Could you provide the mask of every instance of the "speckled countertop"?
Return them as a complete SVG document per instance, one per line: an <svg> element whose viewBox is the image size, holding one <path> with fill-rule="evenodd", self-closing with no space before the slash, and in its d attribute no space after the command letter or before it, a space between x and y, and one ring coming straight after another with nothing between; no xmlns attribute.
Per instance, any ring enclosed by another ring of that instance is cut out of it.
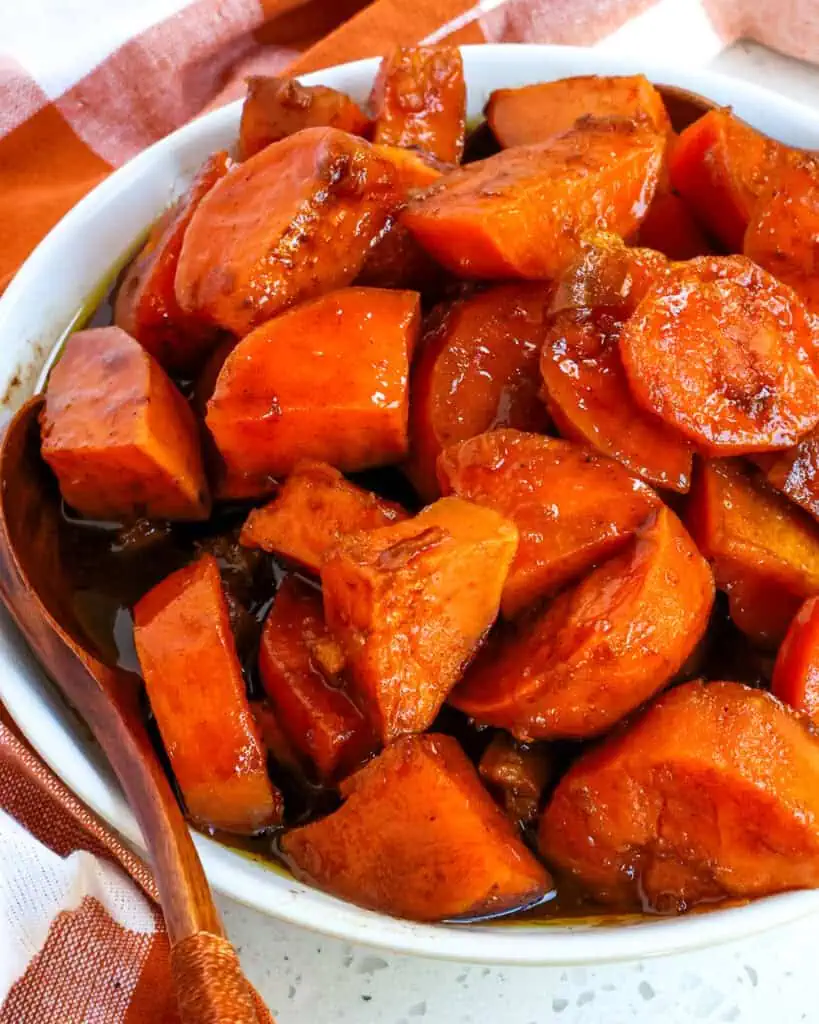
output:
<svg viewBox="0 0 819 1024"><path fill-rule="evenodd" d="M280 1024L490 1024L628 1024L632 1022L778 1024L819 1021L816 962L819 943L819 917L728 946L666 958L593 968L489 968L396 955L344 943L280 923L224 899L220 903L229 936L239 950L244 968ZM819 70L749 44L738 44L709 63L712 68L766 85L814 107L819 106Z"/></svg>

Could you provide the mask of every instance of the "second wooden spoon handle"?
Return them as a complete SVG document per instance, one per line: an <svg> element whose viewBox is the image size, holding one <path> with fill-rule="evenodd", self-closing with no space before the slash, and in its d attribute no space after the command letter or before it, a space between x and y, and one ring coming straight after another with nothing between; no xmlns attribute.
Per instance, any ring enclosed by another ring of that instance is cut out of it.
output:
<svg viewBox="0 0 819 1024"><path fill-rule="evenodd" d="M206 932L201 932L181 941L171 949L171 965L181 1024L275 1024L270 1014L243 975L236 952L225 938Z"/></svg>

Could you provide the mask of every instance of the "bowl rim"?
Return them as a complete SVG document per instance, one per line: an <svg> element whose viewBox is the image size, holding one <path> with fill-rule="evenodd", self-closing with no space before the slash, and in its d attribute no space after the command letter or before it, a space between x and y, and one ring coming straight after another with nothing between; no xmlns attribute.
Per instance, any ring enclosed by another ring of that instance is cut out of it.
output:
<svg viewBox="0 0 819 1024"><path fill-rule="evenodd" d="M533 965L568 965L602 963L682 952L742 938L819 911L819 891L791 892L724 909L620 925L497 923L490 926L427 925L392 918L331 897L197 833L192 834L211 884L216 891L281 920L338 938L392 951L474 963ZM742 115L753 123L757 108L813 134L819 148L819 117L810 108L758 85L700 69L675 68L635 56L596 49L529 44L490 44L462 47L468 83L477 75L488 75L496 89L504 78L513 84L588 73L645 73L652 81L681 86L723 103L736 102ZM130 810L98 752L90 749L54 714L61 701L53 688L31 700L32 677L43 674L6 613L0 608L0 697L28 741L73 793L143 854L146 849ZM236 124L241 100L201 116L158 142L115 171L70 210L33 251L0 298L0 337L14 327L15 311L28 305L53 251L76 241L114 197L137 186L144 172L162 155L177 151L211 127L223 131ZM374 76L378 57L337 66L299 77L305 84L367 82ZM280 883L266 886L263 880L275 878Z"/></svg>

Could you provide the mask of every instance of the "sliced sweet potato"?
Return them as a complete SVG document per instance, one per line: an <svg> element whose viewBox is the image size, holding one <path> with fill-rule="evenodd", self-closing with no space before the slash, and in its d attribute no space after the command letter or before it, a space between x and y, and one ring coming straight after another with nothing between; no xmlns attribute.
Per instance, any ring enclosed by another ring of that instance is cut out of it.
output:
<svg viewBox="0 0 819 1024"><path fill-rule="evenodd" d="M246 547L263 549L293 560L312 573L318 574L324 557L344 536L402 521L407 515L403 508L353 484L334 468L324 463L305 461L297 465L274 500L262 508L252 510L242 529L239 541Z"/></svg>
<svg viewBox="0 0 819 1024"><path fill-rule="evenodd" d="M502 588L517 545L518 533L514 525L494 511L451 497L436 502L413 519L350 537L326 557L321 572L326 620L346 649L354 697L385 744L404 732L421 732L429 726L497 616Z"/></svg>
<svg viewBox="0 0 819 1024"><path fill-rule="evenodd" d="M69 338L60 359L51 373L41 416L42 455L56 475L65 501L82 514L99 519L206 519L210 511L210 500L202 462L199 428L188 405L158 363L140 344L116 326L79 331Z"/></svg>
<svg viewBox="0 0 819 1024"><path fill-rule="evenodd" d="M743 251L748 257L794 289L812 313L819 314L819 175L819 163L816 159L803 158L786 162L772 178L772 184L756 204L745 234Z"/></svg>
<svg viewBox="0 0 819 1024"><path fill-rule="evenodd" d="M819 597L813 597L805 601L791 623L777 656L770 687L774 695L794 709L807 714L815 725L819 725Z"/></svg>
<svg viewBox="0 0 819 1024"><path fill-rule="evenodd" d="M783 452L767 453L755 459L763 470L769 483L812 515L815 519L819 520L819 430L814 430L801 439L794 447Z"/></svg>
<svg viewBox="0 0 819 1024"><path fill-rule="evenodd" d="M692 682L664 694L631 726L580 757L561 779L541 820L538 848L548 863L601 902L668 913L724 897L749 897L819 885L819 744L796 716L768 694L733 682Z"/></svg>
<svg viewBox="0 0 819 1024"><path fill-rule="evenodd" d="M500 430L480 435L446 449L437 462L442 491L493 509L514 522L519 532L519 545L502 593L502 612L511 618L539 599L550 595L621 549L661 504L650 487L635 479L619 464L572 442L510 430Z"/></svg>
<svg viewBox="0 0 819 1024"><path fill-rule="evenodd" d="M701 465L695 475L686 515L686 523L704 556L711 561L718 587L727 591L732 615L737 625L759 642L778 643L803 598L819 593L819 527L803 512L762 482L751 478L739 465L730 461L711 461Z"/></svg>
<svg viewBox="0 0 819 1024"><path fill-rule="evenodd" d="M819 382L812 366L819 364L815 353L812 321L798 296L744 256L702 257L676 266L649 291L620 333L620 351L632 393L639 403L710 454L740 454L789 447L819 423Z"/></svg>
<svg viewBox="0 0 819 1024"><path fill-rule="evenodd" d="M261 150L216 185L198 206L186 232L178 262L175 285L177 299L183 310L241 336L291 305L350 283L360 271L373 240L380 234L398 200L393 164L378 156L366 141L333 128L309 128Z"/></svg>
<svg viewBox="0 0 819 1024"><path fill-rule="evenodd" d="M515 830L480 783L475 770L453 738L434 734L400 738L369 764L342 784L343 807L324 819L285 833L280 846L296 874L337 896L381 912L422 921L501 912L536 901L551 887L549 875L517 837Z"/></svg>
<svg viewBox="0 0 819 1024"><path fill-rule="evenodd" d="M282 798L267 776L265 751L245 693L245 684L237 656L218 564L214 556L206 555L166 578L139 601L134 609L134 639L150 703L175 776L191 818L202 827L252 833L282 820Z"/></svg>
<svg viewBox="0 0 819 1024"><path fill-rule="evenodd" d="M287 737L269 701L263 700L250 700L251 710L264 744L269 753L278 764L286 768L289 772L298 776L302 775L304 771L303 761Z"/></svg>
<svg viewBox="0 0 819 1024"><path fill-rule="evenodd" d="M548 746L544 744L526 745L519 744L506 733L499 732L493 738L481 757L478 768L480 776L493 792L500 796L508 817L516 824L530 825L537 817L542 796L553 775L553 760Z"/></svg>
<svg viewBox="0 0 819 1024"><path fill-rule="evenodd" d="M433 500L439 493L435 464L444 447L497 427L511 426L523 430L544 431L550 422L538 395L539 383L538 359L544 333L544 318L551 294L549 287L539 283L523 283L496 286L438 308L429 323L411 376L410 455L404 471L424 500Z"/></svg>
<svg viewBox="0 0 819 1024"><path fill-rule="evenodd" d="M629 547L556 598L537 618L501 637L494 647L490 644L450 697L450 702L481 724L501 726L523 741L558 737L581 738L601 734L667 684L684 664L706 629L715 593L711 571L676 516L664 505Z"/></svg>
<svg viewBox="0 0 819 1024"><path fill-rule="evenodd" d="M243 104L238 143L239 158L244 161L269 145L306 128L317 127L331 127L356 135L365 135L369 127L369 119L348 95L326 86L303 86L295 79L288 77L249 76L247 80L247 94Z"/></svg>
<svg viewBox="0 0 819 1024"><path fill-rule="evenodd" d="M214 185L228 173L231 163L226 152L217 152L208 159L197 174L187 192L153 228L146 243L128 268L117 291L114 307L114 323L141 343L169 373L189 376L196 372L217 340L212 327L183 311L177 301L175 291L175 276L185 233L198 206Z"/></svg>
<svg viewBox="0 0 819 1024"><path fill-rule="evenodd" d="M453 46L410 46L396 48L391 55L383 58L373 86L370 102L375 117L373 134L374 142L421 150L449 163L458 163L463 153L465 137L466 89L460 49Z"/></svg>
<svg viewBox="0 0 819 1024"><path fill-rule="evenodd" d="M294 576L289 576L280 587L264 625L259 656L259 670L263 685L281 726L291 744L312 765L319 779L330 781L339 774L355 768L374 747L374 739L361 713L347 694L341 674L344 663L343 654L326 627L320 591Z"/></svg>
<svg viewBox="0 0 819 1024"><path fill-rule="evenodd" d="M320 460L350 472L401 460L408 450L408 381L409 359L419 327L419 296L416 292L350 288L331 293L288 312L259 327L240 342L225 361L207 408L206 422L229 474L252 482L254 477L288 475L303 458Z"/></svg>
<svg viewBox="0 0 819 1024"><path fill-rule="evenodd" d="M636 120L645 119L659 132L670 131L670 123L662 98L656 89L643 75L627 76L600 76L590 75L492 91L485 108L485 115L494 135L503 148L507 148L543 142L572 128L576 121L586 116L603 117L619 116Z"/></svg>
<svg viewBox="0 0 819 1024"><path fill-rule="evenodd" d="M599 235L559 281L547 321L540 363L546 405L562 436L586 443L619 462L646 481L660 487L685 493L690 485L692 454L691 445L659 419L639 406L631 395L619 351L619 339L623 326L649 288L665 274L669 265L656 251L627 248L618 240Z"/></svg>
<svg viewBox="0 0 819 1024"><path fill-rule="evenodd" d="M627 237L637 228L653 196L663 161L666 137L631 121L589 119L562 135L544 143L507 150L449 173L403 211L400 219L439 263L458 275L471 278L555 278L577 254L580 235L593 230L608 230Z"/></svg>
<svg viewBox="0 0 819 1024"><path fill-rule="evenodd" d="M680 197L670 192L655 196L637 233L637 244L660 252L674 260L687 260L695 257L712 253L713 249L707 238L696 222L685 203Z"/></svg>
<svg viewBox="0 0 819 1024"><path fill-rule="evenodd" d="M729 109L716 109L706 114L684 130L671 151L670 166L671 183L697 218L703 229L715 237L731 252L741 252L745 233L754 205L785 157L789 148L762 134L734 116Z"/></svg>
<svg viewBox="0 0 819 1024"><path fill-rule="evenodd" d="M191 398L191 403L198 415L204 418L208 402L212 395L222 368L228 356L236 346L238 340L232 336L225 336L207 358L196 378L195 384Z"/></svg>

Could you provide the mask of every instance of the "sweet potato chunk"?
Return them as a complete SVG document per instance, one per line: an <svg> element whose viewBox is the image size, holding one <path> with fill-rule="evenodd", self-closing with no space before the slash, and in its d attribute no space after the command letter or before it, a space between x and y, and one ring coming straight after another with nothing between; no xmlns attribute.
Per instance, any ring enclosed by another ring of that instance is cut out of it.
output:
<svg viewBox="0 0 819 1024"><path fill-rule="evenodd" d="M117 292L114 308L114 323L141 343L168 372L184 375L195 373L214 344L214 330L181 310L175 294L175 275L185 233L198 206L215 184L227 174L231 164L226 152L218 152L207 160L196 176L187 192L153 228L145 245L130 265Z"/></svg>
<svg viewBox="0 0 819 1024"><path fill-rule="evenodd" d="M460 49L453 46L413 46L396 48L391 55L383 58L373 86L370 103L375 115L373 141L401 147L416 148L449 163L458 163L463 153L465 137L466 91Z"/></svg>
<svg viewBox="0 0 819 1024"><path fill-rule="evenodd" d="M190 816L200 826L250 833L281 821L283 799L267 777L265 752L246 697L245 686L229 621L228 609L216 559L209 554L166 578L139 601L134 609L134 637L149 699L172 767Z"/></svg>
<svg viewBox="0 0 819 1024"><path fill-rule="evenodd" d="M484 782L501 798L508 818L516 824L529 825L536 819L542 795L552 776L553 767L549 749L545 744L527 745L519 744L506 733L498 732L480 758L479 773Z"/></svg>
<svg viewBox="0 0 819 1024"><path fill-rule="evenodd" d="M819 313L819 192L819 163L815 159L804 158L791 160L774 174L772 186L757 203L745 234L743 251L748 257L794 289L813 314Z"/></svg>
<svg viewBox="0 0 819 1024"><path fill-rule="evenodd" d="M119 327L89 329L70 336L61 357L51 373L41 416L42 455L57 477L63 497L69 505L86 516L99 519L135 519L141 516L163 519L207 519L211 505L203 468L198 425L185 400L153 357Z"/></svg>
<svg viewBox="0 0 819 1024"><path fill-rule="evenodd" d="M355 102L346 94L325 86L302 86L297 80L287 77L250 76L247 80L247 94L243 104L239 135L239 158L244 161L269 145L306 128L319 127L331 127L356 135L365 135L369 126L369 120Z"/></svg>
<svg viewBox="0 0 819 1024"><path fill-rule="evenodd" d="M729 251L741 253L744 235L754 205L785 157L789 148L760 133L734 116L729 109L717 109L706 114L683 131L671 151L670 172L671 183L697 218L704 230L715 236Z"/></svg>
<svg viewBox="0 0 819 1024"><path fill-rule="evenodd" d="M286 833L280 845L296 875L338 896L374 910L421 921L501 912L536 901L548 891L552 882L547 873L518 838L513 827L481 785L473 767L453 738L433 734L400 738L374 760L342 784L343 807L322 820Z"/></svg>
<svg viewBox="0 0 819 1024"><path fill-rule="evenodd" d="M777 656L770 687L774 695L794 709L807 714L815 725L819 725L819 596L806 600L791 623Z"/></svg>
<svg viewBox="0 0 819 1024"><path fill-rule="evenodd" d="M587 443L602 453L617 460L642 479L657 486L685 493L690 485L692 447L657 417L641 408L631 395L619 351L619 339L623 326L649 288L666 274L668 263L652 250L626 248L619 240L599 235L559 281L548 318L540 363L546 405L562 436Z"/></svg>
<svg viewBox="0 0 819 1024"><path fill-rule="evenodd" d="M346 692L341 674L345 658L325 625L320 591L291 575L281 585L264 625L259 656L259 669L263 685L277 717L289 741L314 768L319 778L327 781L355 767L374 747L374 739L361 713Z"/></svg>
<svg viewBox="0 0 819 1024"><path fill-rule="evenodd" d="M411 202L400 218L435 259L457 275L472 278L548 278L557 276L577 254L581 234L594 230L608 230L626 237L638 226L654 193L663 160L665 136L629 121L590 119L548 142L511 149L456 170L431 187L425 195Z"/></svg>
<svg viewBox="0 0 819 1024"><path fill-rule="evenodd" d="M763 483L752 479L735 462L705 462L696 473L686 516L686 522L702 553L712 563L717 585L728 593L732 617L738 626L759 642L778 643L803 598L819 593L819 527L804 513Z"/></svg>
<svg viewBox="0 0 819 1024"><path fill-rule="evenodd" d="M419 327L419 296L414 292L349 287L300 306L261 326L241 341L225 361L207 408L206 422L229 474L239 478L288 475L303 458L320 460L350 472L401 460L408 449L408 362Z"/></svg>
<svg viewBox="0 0 819 1024"><path fill-rule="evenodd" d="M443 498L413 519L350 537L325 558L321 574L327 622L346 649L354 697L385 744L402 733L426 730L497 616L503 585L517 545L518 533L514 525L494 511L454 498Z"/></svg>
<svg viewBox="0 0 819 1024"><path fill-rule="evenodd" d="M662 912L674 912L723 897L752 897L819 884L819 744L799 718L766 693L733 682L683 684L658 699L637 721L576 761L558 785L539 825L539 850L549 863L601 901Z"/></svg>
<svg viewBox="0 0 819 1024"><path fill-rule="evenodd" d="M676 266L649 291L620 333L620 351L632 393L638 402L694 442L707 454L739 454L788 447L819 423L819 383L812 364L819 365L814 349L812 320L796 295L744 256L703 257Z"/></svg>
<svg viewBox="0 0 819 1024"><path fill-rule="evenodd" d="M442 491L493 509L514 522L519 532L518 549L502 592L502 612L510 618L532 603L552 594L624 546L661 503L652 490L614 462L571 442L506 429L480 435L446 449L439 459L438 468Z"/></svg>
<svg viewBox="0 0 819 1024"><path fill-rule="evenodd" d="M265 699L250 701L251 710L264 744L270 754L277 763L285 768L292 774L299 776L303 774L304 768L303 762L290 742L269 702Z"/></svg>
<svg viewBox="0 0 819 1024"><path fill-rule="evenodd" d="M600 118L618 116L635 120L646 119L657 132L666 132L671 128L662 98L655 88L643 75L627 76L600 76L588 75L514 88L496 90L491 93L485 109L485 116L501 147L506 148L543 142L572 128L577 120L589 115Z"/></svg>
<svg viewBox="0 0 819 1024"><path fill-rule="evenodd" d="M379 157L367 142L334 128L309 128L261 150L215 186L197 208L186 233L178 263L175 286L177 299L183 310L241 336L292 304L349 284L360 271L373 240L379 235L398 200L393 165Z"/></svg>
<svg viewBox="0 0 819 1024"><path fill-rule="evenodd" d="M686 260L712 253L712 247L680 196L668 192L655 196L637 233L637 244L660 252L674 260Z"/></svg>
<svg viewBox="0 0 819 1024"><path fill-rule="evenodd" d="M350 534L383 526L406 519L406 514L400 506L354 485L335 469L324 463L306 461L298 464L275 499L263 508L252 510L242 529L239 542L247 547L264 549L295 561L312 573L318 574L325 554L344 537Z"/></svg>
<svg viewBox="0 0 819 1024"><path fill-rule="evenodd" d="M523 741L559 737L582 738L602 733L668 683L693 651L706 628L713 601L714 587L711 572L677 517L664 506L628 548L556 598L540 616L489 645L450 697L450 702L480 723L501 726Z"/></svg>
<svg viewBox="0 0 819 1024"><path fill-rule="evenodd" d="M497 427L511 426L522 430L543 431L550 421L539 398L538 357L543 338L545 311L551 295L548 287L536 282L497 286L439 308L428 327L411 377L410 456L404 471L424 500L432 501L439 493L435 463L441 451L448 445Z"/></svg>
<svg viewBox="0 0 819 1024"><path fill-rule="evenodd" d="M755 459L763 470L767 480L770 484L812 515L815 519L819 520L819 428L806 435L792 448L782 452L767 453Z"/></svg>

